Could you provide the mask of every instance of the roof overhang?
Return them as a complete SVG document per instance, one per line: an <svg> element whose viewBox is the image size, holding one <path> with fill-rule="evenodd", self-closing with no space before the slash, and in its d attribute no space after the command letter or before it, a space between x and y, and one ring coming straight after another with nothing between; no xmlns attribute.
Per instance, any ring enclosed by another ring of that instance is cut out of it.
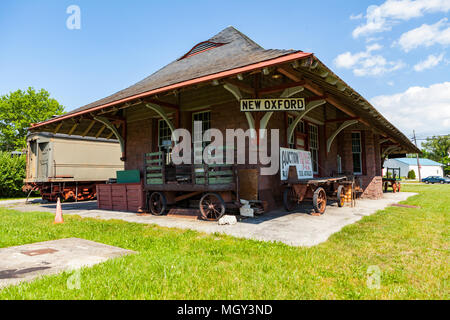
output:
<svg viewBox="0 0 450 320"><path fill-rule="evenodd" d="M31 130L36 128L67 119L83 115L109 107L128 102L138 99L165 92L178 89L189 86L237 75L243 73L290 62L301 59L314 56L313 54L299 51L287 55L253 64L224 71L177 83L138 94L134 95L118 100L74 113L70 113L41 122L33 124L31 124Z"/></svg>
<svg viewBox="0 0 450 320"><path fill-rule="evenodd" d="M396 128L375 109L365 98L360 95L335 74L324 64L311 53L296 51L279 57L219 72L179 82L137 94L82 110L68 113L36 124L31 124L30 131L45 126L100 111L104 109L127 103L159 94L191 86L237 76L241 74L257 71L276 66L287 65L291 65L294 69L303 68L316 77L316 82L320 83L320 87L327 89L315 92L314 84L310 83L309 88L312 92L321 96L320 92L324 91L332 93L327 97L327 102L338 106L334 97L344 97L351 100L351 106L355 108L360 108L366 112L372 120L376 122L377 126L382 128L390 143L399 147L394 151L414 153L420 153L420 150L402 133ZM361 122L370 128L370 124L361 119ZM308 63L298 63L299 60L303 60ZM347 111L348 115L357 116Z"/></svg>

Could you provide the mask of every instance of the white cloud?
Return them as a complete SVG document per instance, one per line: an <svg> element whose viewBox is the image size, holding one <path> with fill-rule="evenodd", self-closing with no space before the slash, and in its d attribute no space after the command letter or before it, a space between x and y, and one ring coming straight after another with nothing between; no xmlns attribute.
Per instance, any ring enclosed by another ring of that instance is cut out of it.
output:
<svg viewBox="0 0 450 320"><path fill-rule="evenodd" d="M388 0L380 5L372 5L367 8L365 23L354 29L353 36L355 38L385 31L391 30L393 24L397 23L399 21L405 21L422 16L426 13L441 12L448 12L450 9L450 0ZM353 17L357 17L354 14Z"/></svg>
<svg viewBox="0 0 450 320"><path fill-rule="evenodd" d="M424 70L432 68L436 66L443 60L444 56L444 54L443 53L438 56L433 55L429 55L427 59L423 61L421 61L414 66L414 70L418 72L420 72Z"/></svg>
<svg viewBox="0 0 450 320"><path fill-rule="evenodd" d="M357 76L377 76L403 68L406 65L401 61L387 61L383 56L371 54L373 52L382 49L382 46L377 43L367 46L365 51L353 54L350 52L346 52L336 57L334 61L335 65L339 68L349 69L353 69L353 73Z"/></svg>
<svg viewBox="0 0 450 320"><path fill-rule="evenodd" d="M416 133L429 135L436 134L445 134L450 132L450 82L445 82L432 85L428 87L411 87L404 92L398 94L377 96L371 99L371 103L390 121L404 133L409 134L415 129Z"/></svg>
<svg viewBox="0 0 450 320"><path fill-rule="evenodd" d="M377 43L374 43L374 44L366 46L367 53L368 52L377 51L382 49L383 47L383 46Z"/></svg>
<svg viewBox="0 0 450 320"><path fill-rule="evenodd" d="M407 52L418 47L422 46L429 47L435 44L448 45L450 44L450 23L447 23L448 19L445 18L432 25L424 24L418 28L414 29L402 34L400 38L397 42L404 51Z"/></svg>

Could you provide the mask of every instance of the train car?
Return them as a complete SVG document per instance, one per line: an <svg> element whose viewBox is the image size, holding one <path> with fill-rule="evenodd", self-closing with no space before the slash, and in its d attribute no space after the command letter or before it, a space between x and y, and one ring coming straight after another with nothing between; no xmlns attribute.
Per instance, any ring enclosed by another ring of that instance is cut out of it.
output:
<svg viewBox="0 0 450 320"><path fill-rule="evenodd" d="M116 177L116 171L123 170L124 165L121 159L121 151L119 143L115 140L77 136L44 132L30 133L27 137L27 164L23 190L28 192L39 190L43 200L54 201L59 197L63 201L70 201L91 200L96 198L96 184L106 183L110 179Z"/></svg>

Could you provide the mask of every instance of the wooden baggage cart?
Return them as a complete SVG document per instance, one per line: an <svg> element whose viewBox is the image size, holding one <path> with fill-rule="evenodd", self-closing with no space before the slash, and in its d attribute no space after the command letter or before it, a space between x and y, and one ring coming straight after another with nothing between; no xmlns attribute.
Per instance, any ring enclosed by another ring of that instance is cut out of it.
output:
<svg viewBox="0 0 450 320"><path fill-rule="evenodd" d="M351 202L352 207L354 206L356 197L355 194L355 184L354 179L350 179L346 176L313 178L309 179L298 179L296 173L295 167L291 167L294 169L289 168L289 179L285 182L286 186L283 195L283 200L286 210L293 211L303 200L312 200L314 211L313 215L321 215L325 212L328 199L329 200L336 200L339 207L343 207L346 202Z"/></svg>
<svg viewBox="0 0 450 320"><path fill-rule="evenodd" d="M400 192L401 190L400 168L387 168L386 171L386 176L382 178L382 182L384 187L384 192L387 192L389 187L391 187L393 192L393 193Z"/></svg>
<svg viewBox="0 0 450 320"><path fill-rule="evenodd" d="M226 207L233 207L237 205L238 195L238 178L235 166L226 164L201 164L179 165L168 164L167 157L169 155L164 152L146 153L144 163L145 168L144 187L147 197L147 207L148 211L155 215L161 215L166 213L169 205L173 205L185 200L194 199L199 201L199 207L202 219L216 221L225 214Z"/></svg>

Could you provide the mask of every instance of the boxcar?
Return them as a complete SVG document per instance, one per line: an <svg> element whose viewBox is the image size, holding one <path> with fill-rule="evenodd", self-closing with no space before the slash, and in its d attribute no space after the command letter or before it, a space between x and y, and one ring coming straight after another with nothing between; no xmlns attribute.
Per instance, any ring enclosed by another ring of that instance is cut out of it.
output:
<svg viewBox="0 0 450 320"><path fill-rule="evenodd" d="M120 145L117 141L113 140L41 132L28 135L27 140L27 157L26 178L24 182L24 191L39 190L43 199L54 202L59 196L63 201L96 199L96 184L105 183L111 178L115 178L117 170L123 170L123 163L120 159L121 155Z"/></svg>

